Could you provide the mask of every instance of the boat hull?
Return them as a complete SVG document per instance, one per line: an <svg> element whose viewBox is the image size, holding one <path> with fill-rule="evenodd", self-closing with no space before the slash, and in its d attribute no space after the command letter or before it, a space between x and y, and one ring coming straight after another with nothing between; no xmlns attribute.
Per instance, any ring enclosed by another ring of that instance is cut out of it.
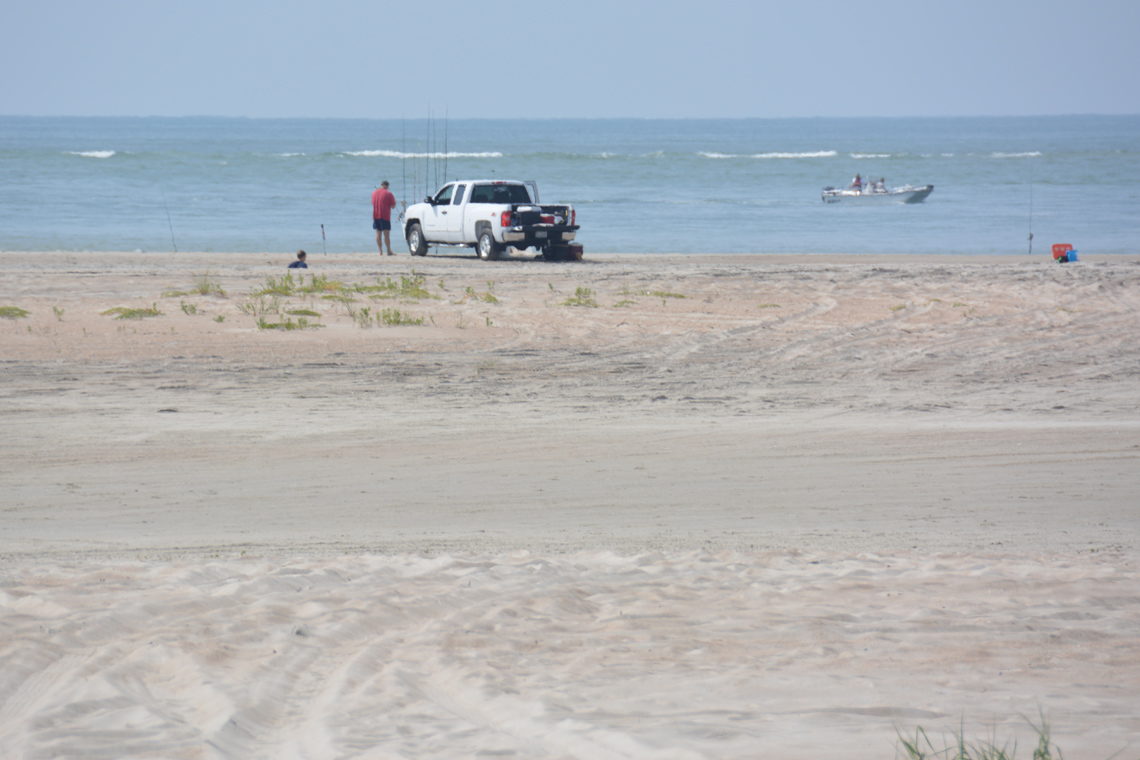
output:
<svg viewBox="0 0 1140 760"><path fill-rule="evenodd" d="M919 187L909 186L896 188L881 192L852 190L848 189L824 188L821 194L822 200L826 203L851 202L856 203L905 203L910 204L923 202L932 192L935 186L929 185Z"/></svg>

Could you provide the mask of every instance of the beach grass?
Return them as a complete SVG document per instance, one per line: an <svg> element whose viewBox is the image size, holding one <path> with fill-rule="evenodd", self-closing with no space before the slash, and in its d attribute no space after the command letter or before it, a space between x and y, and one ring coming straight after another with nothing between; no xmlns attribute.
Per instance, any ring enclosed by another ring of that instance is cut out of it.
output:
<svg viewBox="0 0 1140 760"><path fill-rule="evenodd" d="M253 297L248 301L239 305L238 308L242 313L254 316L259 316L270 313L280 313L281 307L280 297L274 296L268 298L264 295L258 295Z"/></svg>
<svg viewBox="0 0 1140 760"><path fill-rule="evenodd" d="M586 307L595 308L598 306L595 296L594 291L589 288L580 286L575 289L575 295L563 301L563 305L568 306Z"/></svg>
<svg viewBox="0 0 1140 760"><path fill-rule="evenodd" d="M342 294L352 291L355 286L350 286L340 281L330 279L325 275L314 274L306 281L304 273L295 278L292 273L287 273L281 277L267 277L262 287L250 293L251 297L270 296L288 297L302 295L329 294Z"/></svg>
<svg viewBox="0 0 1140 760"><path fill-rule="evenodd" d="M416 300L438 298L430 293L425 286L426 278L422 275L414 273L402 276L398 280L388 277L382 280L378 278L376 284L366 285L353 285L350 289L356 292L368 294L375 298L402 298Z"/></svg>
<svg viewBox="0 0 1140 760"><path fill-rule="evenodd" d="M212 295L223 297L226 295L219 282L211 273L208 272L203 274L195 275L194 284L192 290L196 294L205 296Z"/></svg>
<svg viewBox="0 0 1140 760"><path fill-rule="evenodd" d="M1006 741L999 744L997 739L968 741L965 737L965 727L961 726L957 732L947 739L939 741L932 739L924 728L917 726L912 739L898 732L899 748L903 754L895 756L910 760L1018 760L1016 741ZM1027 721L1037 734L1036 744L1030 756L1032 760L1064 760L1062 752L1052 741L1049 724L1042 714L1038 723Z"/></svg>
<svg viewBox="0 0 1140 760"><path fill-rule="evenodd" d="M377 317L377 321L387 326L416 326L423 325L425 321L423 317L417 317L404 313L397 309L384 309Z"/></svg>
<svg viewBox="0 0 1140 760"><path fill-rule="evenodd" d="M105 316L112 316L116 319L129 320L138 320L146 318L161 316L163 313L158 309L155 303L149 308L114 307L106 310L100 313Z"/></svg>
<svg viewBox="0 0 1140 760"><path fill-rule="evenodd" d="M0 306L0 318L11 319L18 319L27 317L30 313L28 311L20 307L14 306Z"/></svg>
<svg viewBox="0 0 1140 760"><path fill-rule="evenodd" d="M498 297L494 295L493 291L494 283L488 280L488 286L486 291L480 293L471 286L467 286L465 290L465 296L470 299L489 304L496 304L500 303Z"/></svg>
<svg viewBox="0 0 1140 760"><path fill-rule="evenodd" d="M183 297L193 295L225 297L226 293L222 288L219 282L212 273L208 273L194 275L194 281L190 289L185 291L171 290L163 292L162 297Z"/></svg>
<svg viewBox="0 0 1140 760"><path fill-rule="evenodd" d="M271 322L263 317L258 317L257 326L260 330L279 330L286 331L312 329L320 328L322 325L310 322L307 318L301 317L296 320L288 318L280 322Z"/></svg>

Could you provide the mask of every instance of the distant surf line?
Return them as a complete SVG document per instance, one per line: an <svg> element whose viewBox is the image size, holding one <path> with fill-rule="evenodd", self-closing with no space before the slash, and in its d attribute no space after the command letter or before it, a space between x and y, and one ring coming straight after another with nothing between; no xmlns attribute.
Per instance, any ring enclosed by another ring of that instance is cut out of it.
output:
<svg viewBox="0 0 1140 760"><path fill-rule="evenodd" d="M705 151L701 151L696 154L704 158L715 159L796 159L829 158L837 156L838 152L834 150L821 150L823 151L799 152L772 152L748 154L733 154Z"/></svg>
<svg viewBox="0 0 1140 760"><path fill-rule="evenodd" d="M373 157L407 159L426 158L432 159L469 158L500 158L505 155L499 151L477 152L407 152L388 150L365 150L363 151L346 151L342 155L353 157Z"/></svg>

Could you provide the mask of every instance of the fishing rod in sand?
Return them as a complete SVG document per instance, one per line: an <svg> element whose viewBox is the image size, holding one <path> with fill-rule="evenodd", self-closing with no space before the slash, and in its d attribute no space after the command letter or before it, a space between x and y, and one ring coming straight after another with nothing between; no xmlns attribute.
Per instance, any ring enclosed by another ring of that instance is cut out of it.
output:
<svg viewBox="0 0 1140 760"><path fill-rule="evenodd" d="M401 201L402 207L399 218L401 222L404 221L404 212L408 206L407 195L407 174L406 169L407 159L406 136L406 120L402 118L401 123Z"/></svg>
<svg viewBox="0 0 1140 760"><path fill-rule="evenodd" d="M426 143L427 147L424 154L425 165L424 186L425 198L431 191L429 186L431 181L431 167L432 137L432 121L430 105L429 106L426 127Z"/></svg>
<svg viewBox="0 0 1140 760"><path fill-rule="evenodd" d="M321 230L323 254L327 256L327 250L325 230L325 226L322 222L320 225Z"/></svg>
<svg viewBox="0 0 1140 760"><path fill-rule="evenodd" d="M160 194L168 223L168 227L170 234L174 254L178 252L178 250L175 239L171 216L165 195L165 192L160 189Z"/></svg>
<svg viewBox="0 0 1140 760"><path fill-rule="evenodd" d="M1033 186L1031 182L1029 185L1029 217L1028 224L1029 228L1028 235L1028 254L1032 256L1033 237L1034 237L1032 229L1033 211Z"/></svg>

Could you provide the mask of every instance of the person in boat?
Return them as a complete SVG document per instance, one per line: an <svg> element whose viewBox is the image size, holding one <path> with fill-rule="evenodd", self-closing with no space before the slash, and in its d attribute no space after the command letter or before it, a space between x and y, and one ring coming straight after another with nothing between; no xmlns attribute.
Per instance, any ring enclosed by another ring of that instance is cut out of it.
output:
<svg viewBox="0 0 1140 760"><path fill-rule="evenodd" d="M885 182L885 178L881 178L877 181L872 184L872 192L879 193L883 193L887 192L887 190Z"/></svg>
<svg viewBox="0 0 1140 760"><path fill-rule="evenodd" d="M857 173L854 177L849 187L849 189L855 190L861 192L863 185L861 175Z"/></svg>

